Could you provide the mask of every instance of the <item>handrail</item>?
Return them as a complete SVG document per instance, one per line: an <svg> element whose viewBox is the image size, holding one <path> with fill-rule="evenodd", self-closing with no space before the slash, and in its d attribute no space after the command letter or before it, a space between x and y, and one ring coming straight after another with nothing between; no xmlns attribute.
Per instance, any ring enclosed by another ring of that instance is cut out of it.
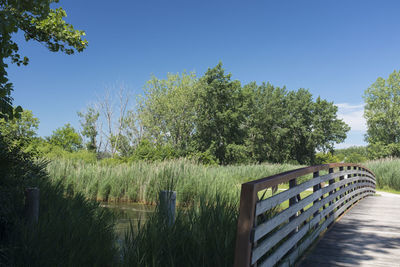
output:
<svg viewBox="0 0 400 267"><path fill-rule="evenodd" d="M242 184L236 242L234 267L258 265L256 266L293 265L297 259L321 233L331 225L335 219L361 199L375 193L375 176L372 171L358 164L346 163L333 163L306 167L289 171ZM289 183L289 189L275 194L279 184ZM282 204L286 201L290 202L288 207L282 211ZM313 173L313 178L297 179ZM273 195L264 199L264 194L271 191ZM302 200L301 194L307 195Z"/></svg>

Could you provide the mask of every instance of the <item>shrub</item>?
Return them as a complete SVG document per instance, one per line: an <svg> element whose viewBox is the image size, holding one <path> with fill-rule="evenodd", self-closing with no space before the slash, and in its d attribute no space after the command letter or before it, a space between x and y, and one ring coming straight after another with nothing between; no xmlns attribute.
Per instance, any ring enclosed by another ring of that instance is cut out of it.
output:
<svg viewBox="0 0 400 267"><path fill-rule="evenodd" d="M115 236L113 230L113 216L107 211L99 208L97 203L87 201L79 192L65 197L65 187L60 183L54 184L50 183L43 163L35 162L31 156L15 148L10 148L0 134L0 172L2 176L0 180L0 266L105 266L114 264L116 259ZM40 196L39 219L37 224L31 226L27 225L24 216L24 191L25 187L40 187Z"/></svg>
<svg viewBox="0 0 400 267"><path fill-rule="evenodd" d="M320 152L316 154L315 164L322 164L333 163L340 162L340 159L337 157L331 154L330 152L326 153L325 153Z"/></svg>

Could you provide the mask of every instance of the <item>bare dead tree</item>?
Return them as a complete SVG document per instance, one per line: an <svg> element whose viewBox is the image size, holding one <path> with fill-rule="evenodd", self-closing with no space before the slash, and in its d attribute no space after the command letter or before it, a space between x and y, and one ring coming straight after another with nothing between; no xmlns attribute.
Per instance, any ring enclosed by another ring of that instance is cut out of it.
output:
<svg viewBox="0 0 400 267"><path fill-rule="evenodd" d="M120 85L117 94L117 102L112 94L115 93L115 89L111 88L107 88L105 94L99 101L99 105L104 119L102 120L106 126L105 130L101 126L101 133L105 138L105 142L104 146L105 150L109 150L113 158L117 152L119 146L122 133L124 128L124 124L128 106L130 99L130 94L124 85Z"/></svg>

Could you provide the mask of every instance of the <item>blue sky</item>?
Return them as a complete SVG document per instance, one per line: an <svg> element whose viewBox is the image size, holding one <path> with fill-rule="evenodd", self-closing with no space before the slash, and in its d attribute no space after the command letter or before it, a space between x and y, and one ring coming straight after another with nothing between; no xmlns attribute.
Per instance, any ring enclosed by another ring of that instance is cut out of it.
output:
<svg viewBox="0 0 400 267"><path fill-rule="evenodd" d="M363 102L362 95L365 89L379 77L386 77L394 70L400 68L399 1L193 1L93 1L61 0L59 5L65 9L68 15L67 20L77 28L86 31L89 47L82 53L71 56L50 52L41 44L23 41L19 33L14 37L19 40L20 52L30 58L30 64L25 67L9 66L9 78L14 84L14 103L32 111L40 120L39 136L49 136L53 130L67 123L79 127L76 112L82 110L109 86L123 83L135 94L141 94L143 85L153 74L162 78L169 72L195 71L201 76L207 68L222 61L226 70L243 83L268 81L277 86L285 85L289 89L308 88L315 97L320 96L339 105L339 115L349 123L352 129L346 142L338 147L364 144L365 122L362 118Z"/></svg>

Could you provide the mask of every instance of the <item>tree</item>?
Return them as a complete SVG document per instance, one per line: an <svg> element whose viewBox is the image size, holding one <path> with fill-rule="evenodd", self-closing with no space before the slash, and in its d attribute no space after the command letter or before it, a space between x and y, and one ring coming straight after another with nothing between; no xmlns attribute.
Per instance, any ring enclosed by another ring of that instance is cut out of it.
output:
<svg viewBox="0 0 400 267"><path fill-rule="evenodd" d="M98 134L98 119L100 114L98 110L97 110L93 107L88 107L86 111L87 112L79 112L77 113L80 118L81 118L80 122L82 127L82 135L88 139L89 140L86 144L87 150L94 152L98 151L97 150L97 143L96 139Z"/></svg>
<svg viewBox="0 0 400 267"><path fill-rule="evenodd" d="M333 152L335 143L340 143L344 141L347 137L346 133L351 129L343 120L337 118L338 107L333 104L333 102L329 102L318 97L314 104L313 113L313 140L315 141L317 150L325 152Z"/></svg>
<svg viewBox="0 0 400 267"><path fill-rule="evenodd" d="M364 92L364 102L365 100L364 116L367 122L367 127L366 141L369 143L368 148L370 153L374 155L373 157L400 156L400 72L395 70L386 80L380 77Z"/></svg>
<svg viewBox="0 0 400 267"><path fill-rule="evenodd" d="M104 135L106 140L105 149L109 149L113 158L117 152L119 147L121 147L121 142L120 138L124 129L127 114L128 110L128 104L130 100L130 95L124 86L121 86L118 92L118 103L115 103L111 90L107 90L105 96L101 99L99 103L100 109L104 117L106 124L106 130L104 131L100 128L102 131L102 135ZM118 109L118 115L116 118L116 109Z"/></svg>
<svg viewBox="0 0 400 267"><path fill-rule="evenodd" d="M139 118L149 139L160 145L166 144L170 144L177 149L181 151L186 151L192 139L195 128L195 112L194 105L197 80L194 73L187 74L185 72L181 74L168 74L166 79L160 79L153 77L148 81L145 87L145 94L140 103L139 110Z"/></svg>
<svg viewBox="0 0 400 267"><path fill-rule="evenodd" d="M247 95L248 102L247 107L248 113L245 124L247 131L245 142L252 160L259 162L263 162L267 161L274 162L284 162L290 160L290 151L283 146L289 142L291 138L287 138L289 130L287 126L288 115L287 111L286 96L287 92L285 88L275 87L268 83L264 83L259 86L254 82L244 86L243 92Z"/></svg>
<svg viewBox="0 0 400 267"><path fill-rule="evenodd" d="M12 119L6 120L3 118L0 119L0 132L4 137L7 142L13 146L18 146L24 148L26 148L32 140L36 137L37 133L36 132L38 128L39 122L38 118L34 117L32 111L28 110L25 110L21 112L19 117L13 117Z"/></svg>
<svg viewBox="0 0 400 267"><path fill-rule="evenodd" d="M343 121L337 118L337 107L332 103L318 97L315 102L310 92L304 89L300 89L296 91L288 91L284 88L275 87L270 84L263 84L258 86L254 83L250 83L244 87L244 93L250 96L248 115L245 122L247 133L245 142L252 159L259 162L267 161L280 163L294 161L304 164L311 164L315 162L315 154L317 150L326 151L332 151L334 143L341 143L346 137L346 132L350 129Z"/></svg>
<svg viewBox="0 0 400 267"><path fill-rule="evenodd" d="M0 117L7 118L13 118L15 111L20 112L22 108L12 109L12 100L11 93L13 89L13 85L8 79L7 69L8 65L5 61L8 59L19 66L22 64L27 65L29 61L27 57L22 57L18 52L19 49L17 43L12 40L13 35L20 30L24 32L25 40L34 40L46 45L49 50L53 52L61 51L67 54L72 54L76 51L81 52L87 47L88 42L81 37L86 34L82 31L76 30L72 25L65 22L66 12L61 8L51 9L50 5L59 1L57 0L16 1L6 0L0 0L0 103Z"/></svg>
<svg viewBox="0 0 400 267"><path fill-rule="evenodd" d="M196 92L196 144L200 152L210 151L221 164L229 164L227 159L228 145L243 145L243 139L245 132L243 125L245 114L243 111L244 104L241 84L238 80L231 81L231 74L225 74L221 61L216 67L209 69L199 81ZM230 146L235 150L243 150L236 146Z"/></svg>
<svg viewBox="0 0 400 267"><path fill-rule="evenodd" d="M81 148L82 148L82 140L81 136L77 133L73 127L68 123L62 127L55 130L51 136L47 138L49 143L53 145L61 147L65 150L71 152L76 151Z"/></svg>

